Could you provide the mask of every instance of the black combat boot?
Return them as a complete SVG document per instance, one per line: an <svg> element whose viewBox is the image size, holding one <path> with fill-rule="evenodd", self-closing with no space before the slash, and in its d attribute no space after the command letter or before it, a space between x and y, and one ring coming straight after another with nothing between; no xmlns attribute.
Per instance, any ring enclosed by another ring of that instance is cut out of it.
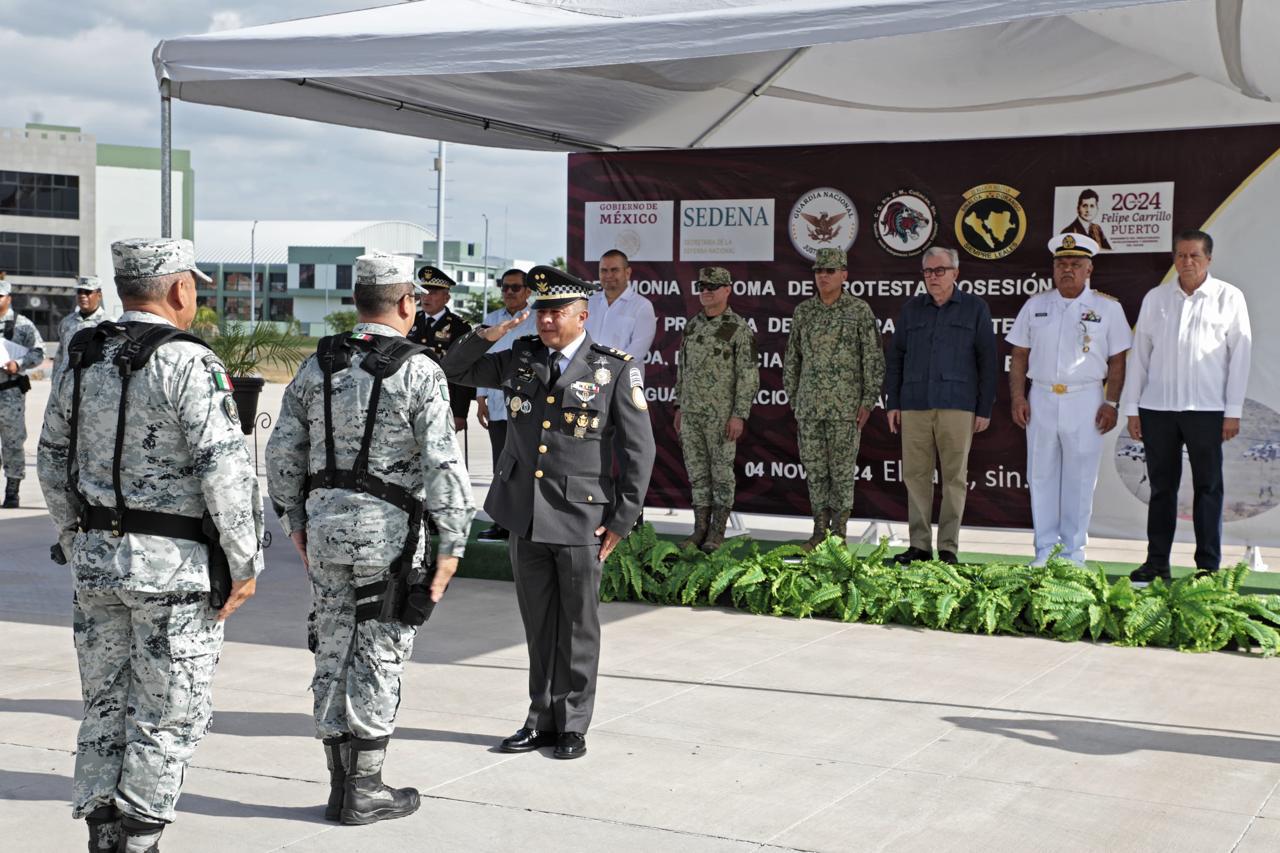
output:
<svg viewBox="0 0 1280 853"><path fill-rule="evenodd" d="M87 824L89 836L88 847L89 853L116 853L119 846L121 834L121 816L113 804L99 807L88 814L85 819Z"/></svg>
<svg viewBox="0 0 1280 853"><path fill-rule="evenodd" d="M147 821L129 816L123 816L120 823L121 833L119 848L120 853L159 853L159 840L166 824L162 822Z"/></svg>
<svg viewBox="0 0 1280 853"><path fill-rule="evenodd" d="M348 743L350 735L344 734L337 736L323 739L323 743L330 776L330 792L324 815L327 821L340 822L344 799L349 747Z"/></svg>
<svg viewBox="0 0 1280 853"><path fill-rule="evenodd" d="M5 498L0 508L5 508L14 509L19 508L19 491L21 480L17 479L9 478L6 482Z"/></svg>
<svg viewBox="0 0 1280 853"><path fill-rule="evenodd" d="M349 755L343 805L341 811L341 822L346 825L362 825L409 816L419 808L420 802L419 792L413 788L392 788L383 783L381 773L389 737L374 739L364 739L352 736L349 741Z"/></svg>

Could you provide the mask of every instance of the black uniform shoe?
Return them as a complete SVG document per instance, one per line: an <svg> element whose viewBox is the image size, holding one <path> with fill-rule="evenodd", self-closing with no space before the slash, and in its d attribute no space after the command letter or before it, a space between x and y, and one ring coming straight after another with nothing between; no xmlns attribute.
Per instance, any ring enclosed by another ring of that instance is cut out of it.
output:
<svg viewBox="0 0 1280 853"><path fill-rule="evenodd" d="M1219 571L1216 569L1200 568L1195 571L1194 578L1215 577Z"/></svg>
<svg viewBox="0 0 1280 853"><path fill-rule="evenodd" d="M950 551L938 550L938 560L949 565L959 565L958 555L954 552Z"/></svg>
<svg viewBox="0 0 1280 853"><path fill-rule="evenodd" d="M542 747L551 746L557 744L557 734L553 732L545 732L530 728L522 727L513 734L502 741L499 746L500 751L510 753L519 753L532 751Z"/></svg>
<svg viewBox="0 0 1280 853"><path fill-rule="evenodd" d="M892 563L905 566L917 561L927 561L932 560L933 556L932 552L910 546L906 551L902 552L890 559Z"/></svg>
<svg viewBox="0 0 1280 853"><path fill-rule="evenodd" d="M1171 580L1171 576L1170 569L1167 565L1162 567L1154 566L1148 563L1144 563L1135 570L1129 576L1132 583L1140 583L1147 584L1157 578L1161 578L1167 582Z"/></svg>
<svg viewBox="0 0 1280 853"><path fill-rule="evenodd" d="M565 732L558 735L554 752L554 757L558 759L574 759L585 755L587 750L584 735L574 732Z"/></svg>
<svg viewBox="0 0 1280 853"><path fill-rule="evenodd" d="M420 793L412 787L396 788L383 784L382 769L389 737L366 739L352 737L348 742L347 773L340 819L343 825L366 825L385 820L407 817L417 811L420 805Z"/></svg>
<svg viewBox="0 0 1280 853"><path fill-rule="evenodd" d="M509 531L496 524L495 524L477 534L477 540L494 541L509 540Z"/></svg>
<svg viewBox="0 0 1280 853"><path fill-rule="evenodd" d="M9 478L6 482L5 498L0 508L19 508L19 491L21 480Z"/></svg>

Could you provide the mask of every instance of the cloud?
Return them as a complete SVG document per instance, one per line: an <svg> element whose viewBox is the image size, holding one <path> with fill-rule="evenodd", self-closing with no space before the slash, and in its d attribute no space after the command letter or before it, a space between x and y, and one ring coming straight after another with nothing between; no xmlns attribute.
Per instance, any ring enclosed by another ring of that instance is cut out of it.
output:
<svg viewBox="0 0 1280 853"><path fill-rule="evenodd" d="M431 168L437 145L432 141L174 101L173 145L190 150L196 177L196 217L201 218L305 219L309 218L404 219L435 229L435 176ZM160 37L250 25L359 5L359 0L262 3L233 9L225 4L98 0L71 17L52 3L0 0L0 54L6 57L6 83L0 90L0 114L17 127L39 112L42 122L78 126L105 143L156 146L159 139L159 101L150 55ZM482 242L484 213L489 214L491 251L541 262L565 252L567 159L564 155L449 145L445 238Z"/></svg>

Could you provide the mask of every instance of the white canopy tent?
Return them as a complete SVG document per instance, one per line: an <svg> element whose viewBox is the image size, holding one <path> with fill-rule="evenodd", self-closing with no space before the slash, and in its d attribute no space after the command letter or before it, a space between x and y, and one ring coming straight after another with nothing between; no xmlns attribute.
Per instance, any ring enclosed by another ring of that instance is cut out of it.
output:
<svg viewBox="0 0 1280 853"><path fill-rule="evenodd" d="M1268 0L622 0L421 0L409 3L161 41L152 57L162 93L164 150L169 150L169 98L435 139L498 147L572 151L774 145L1116 131L1280 121L1280 55L1273 49L1280 31L1280 3Z"/></svg>

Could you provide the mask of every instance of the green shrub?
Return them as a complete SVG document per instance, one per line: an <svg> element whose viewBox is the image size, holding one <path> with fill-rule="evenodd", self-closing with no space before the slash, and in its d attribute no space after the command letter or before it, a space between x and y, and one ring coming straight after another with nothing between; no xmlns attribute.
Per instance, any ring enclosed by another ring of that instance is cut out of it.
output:
<svg viewBox="0 0 1280 853"><path fill-rule="evenodd" d="M1154 645L1198 652L1219 650L1234 642L1243 650L1256 646L1266 657L1280 652L1280 595L1260 596L1239 592L1248 570L1243 564L1204 578L1188 577L1135 590L1127 577L1111 582L1101 569L1085 569L1053 557L1045 567L1004 564L952 566L935 560L904 567L885 563L887 540L865 555L832 536L809 553L791 544L762 553L758 544L745 537L732 539L710 555L660 539L647 523L621 542L603 566L601 601L635 601L692 606L727 604L752 613L801 618L818 616L846 622L892 623L968 633L1032 634L1064 641L1088 639L1134 646Z"/></svg>

